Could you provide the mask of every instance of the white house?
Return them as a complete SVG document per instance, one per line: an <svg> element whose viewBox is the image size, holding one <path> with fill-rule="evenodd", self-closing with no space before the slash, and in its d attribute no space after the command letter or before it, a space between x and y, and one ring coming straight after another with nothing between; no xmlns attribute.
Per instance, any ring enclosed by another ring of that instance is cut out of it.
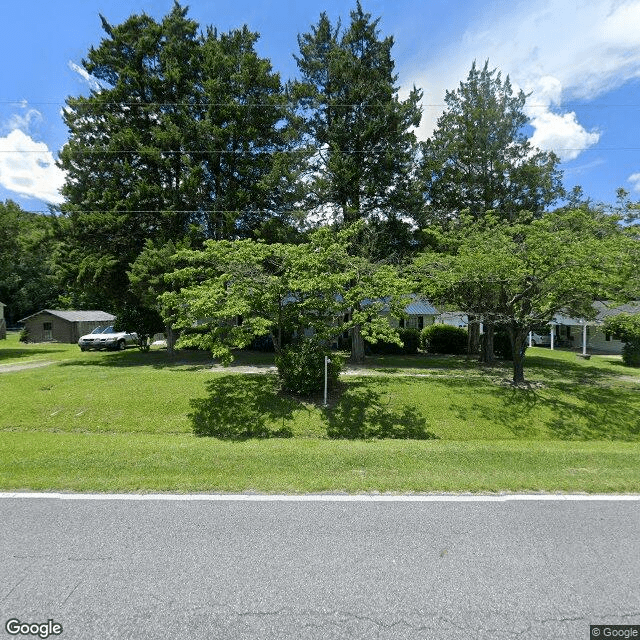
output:
<svg viewBox="0 0 640 640"><path fill-rule="evenodd" d="M616 340L601 327L607 317L618 315L619 313L640 314L640 301L635 301L627 304L612 306L602 302L594 302L594 308L598 311L594 320L586 320L557 314L550 324L551 344L552 349L557 346L580 349L584 353L588 351L615 354L620 354L624 345L622 341Z"/></svg>

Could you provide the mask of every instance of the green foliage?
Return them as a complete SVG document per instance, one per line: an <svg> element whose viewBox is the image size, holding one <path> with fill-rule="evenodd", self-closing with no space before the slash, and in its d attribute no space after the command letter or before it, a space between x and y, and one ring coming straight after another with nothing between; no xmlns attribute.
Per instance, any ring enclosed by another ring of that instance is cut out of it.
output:
<svg viewBox="0 0 640 640"><path fill-rule="evenodd" d="M363 228L361 224L336 232L326 227L310 235L308 243L296 245L266 244L249 240L207 242L203 251L185 250L176 255L180 268L167 276L177 290L163 294L161 301L164 317L174 319L177 328L186 331L198 324L204 329L201 333L181 336L179 346L195 346L211 350L214 356L228 363L232 358L232 349L248 347L256 337L270 336L277 352L283 346L286 336L310 329L320 339L328 342L350 329L352 333L352 354L361 360L364 356L363 338L399 343L398 333L389 323L389 314L397 317L403 311L407 286L392 266L374 264L351 253L353 238Z"/></svg>
<svg viewBox="0 0 640 640"><path fill-rule="evenodd" d="M398 330L399 338L403 345L399 345L395 342L378 341L374 343L366 341L369 350L372 354L379 355L409 355L416 354L420 345L420 330L413 328L404 328Z"/></svg>
<svg viewBox="0 0 640 640"><path fill-rule="evenodd" d="M68 218L64 235L66 251L60 265L76 299L116 307L129 286L127 272L150 239L158 247L190 237L228 238L248 237L275 217L286 227L296 196L294 183L299 155L289 153L294 140L291 115L279 75L254 51L258 36L245 28L220 35L214 28L203 29L187 16L187 9L178 4L159 22L145 14L132 16L115 27L102 18L105 36L98 46L90 49L82 65L102 86L90 95L69 98L63 114L70 136L60 155L60 166L66 171L63 212Z"/></svg>
<svg viewBox="0 0 640 640"><path fill-rule="evenodd" d="M24 211L12 200L0 204L0 301L6 304L5 317L9 325L15 324L19 319L45 308L57 307L57 300L60 292L54 260L61 250L60 244L55 237L57 219L53 216L37 214Z"/></svg>
<svg viewBox="0 0 640 640"><path fill-rule="evenodd" d="M19 333L19 341L26 344L30 342L30 333L28 329L26 328L22 328Z"/></svg>
<svg viewBox="0 0 640 640"><path fill-rule="evenodd" d="M114 326L116 331L137 332L140 348L144 350L149 350L150 340L155 333L163 332L164 326L161 316L156 310L135 303L131 303L120 307Z"/></svg>
<svg viewBox="0 0 640 640"><path fill-rule="evenodd" d="M625 342L622 352L623 362L628 366L632 366L636 367L640 366L640 315L633 315L626 313L622 313L617 315L606 318L604 325L604 330L611 333L618 340Z"/></svg>
<svg viewBox="0 0 640 640"><path fill-rule="evenodd" d="M404 102L398 98L397 78L391 53L393 37L381 38L378 27L379 20L373 20L358 1L347 27L332 24L326 13L321 14L319 22L307 33L298 36L300 54L296 59L302 80L292 85L292 93L299 101L304 117L303 129L313 146L309 159L309 174L315 177L309 185L309 205L330 209L336 219L346 224L374 215L392 219L403 213L412 216L419 198L411 180L417 147L413 129L419 125L421 92L414 88Z"/></svg>
<svg viewBox="0 0 640 640"><path fill-rule="evenodd" d="M524 112L526 97L522 91L514 95L508 76L503 82L499 70L489 70L488 60L480 70L474 62L466 80L455 91L447 91L445 99L446 107L431 138L423 145L421 172L428 218L445 224L466 209L474 218L483 217L487 211L494 211L501 219L512 219L522 209L538 214L563 195L560 172L557 167L559 160L554 154L532 149L524 130L528 120Z"/></svg>
<svg viewBox="0 0 640 640"><path fill-rule="evenodd" d="M284 348L276 357L276 364L278 368L278 374L284 389L295 394L303 396L311 396L324 390L325 355L330 361L327 366L327 384L329 389L333 389L337 384L342 365L342 361L339 355L331 352L317 340L306 339Z"/></svg>
<svg viewBox="0 0 640 640"><path fill-rule="evenodd" d="M528 216L513 223L505 223L491 216L477 221L465 220L454 236L454 251L450 256L427 251L414 263L422 281L422 294L437 303L442 300L482 320L504 325L514 345L514 383L524 381L522 366L522 347L531 328L551 321L556 314L561 313L589 319L594 317L595 311L592 304L594 299L615 299L636 275L640 267L637 241L626 233L616 217L584 209L555 211L532 221Z"/></svg>
<svg viewBox="0 0 640 640"><path fill-rule="evenodd" d="M496 357L504 360L511 361L513 360L513 353L511 341L508 330L505 328L496 328L494 335L494 353ZM526 340L520 347L520 353L524 356L528 347Z"/></svg>
<svg viewBox="0 0 640 640"><path fill-rule="evenodd" d="M420 334L420 341L422 349L430 353L459 355L465 353L467 348L468 334L466 329L451 326L444 324L434 324L424 328Z"/></svg>
<svg viewBox="0 0 640 640"><path fill-rule="evenodd" d="M622 350L622 355L623 361L627 366L640 367L640 340L626 342Z"/></svg>

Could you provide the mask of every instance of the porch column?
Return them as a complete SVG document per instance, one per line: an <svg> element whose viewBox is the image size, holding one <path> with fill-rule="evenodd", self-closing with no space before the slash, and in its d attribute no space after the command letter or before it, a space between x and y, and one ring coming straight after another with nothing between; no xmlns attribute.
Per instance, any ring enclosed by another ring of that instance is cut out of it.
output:
<svg viewBox="0 0 640 640"><path fill-rule="evenodd" d="M587 323L585 322L583 326L583 345L582 355L586 355L587 343Z"/></svg>
<svg viewBox="0 0 640 640"><path fill-rule="evenodd" d="M551 322L550 327L551 327L550 334L550 349L554 351L554 340L555 328L555 324Z"/></svg>
<svg viewBox="0 0 640 640"><path fill-rule="evenodd" d="M528 335L528 345L530 349L532 346L532 332L530 331Z"/></svg>

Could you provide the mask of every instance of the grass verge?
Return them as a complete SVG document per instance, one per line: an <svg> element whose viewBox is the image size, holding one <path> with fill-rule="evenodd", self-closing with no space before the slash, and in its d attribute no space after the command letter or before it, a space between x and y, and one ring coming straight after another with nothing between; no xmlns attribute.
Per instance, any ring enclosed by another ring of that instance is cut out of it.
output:
<svg viewBox="0 0 640 640"><path fill-rule="evenodd" d="M639 443L590 442L470 441L466 442L385 440L368 442L358 441L280 440L230 442L181 436L25 433L7 433L0 441L0 484L4 490L55 490L93 492L242 492L246 491L299 493L314 492L498 492L502 491L618 493L637 492L639 487L640 447Z"/></svg>

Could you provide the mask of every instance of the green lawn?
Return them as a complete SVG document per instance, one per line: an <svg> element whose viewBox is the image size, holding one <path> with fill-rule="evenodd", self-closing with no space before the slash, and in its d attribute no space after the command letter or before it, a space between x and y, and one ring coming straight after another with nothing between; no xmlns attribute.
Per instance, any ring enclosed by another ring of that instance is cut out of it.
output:
<svg viewBox="0 0 640 640"><path fill-rule="evenodd" d="M305 402L279 392L276 375L212 372L210 355L199 352L180 352L171 359L164 351L82 352L74 345L21 345L11 332L7 341L0 341L0 489L100 491L263 491L270 492L361 491L538 491L639 492L640 484L640 371L623 366L619 357L593 357L587 362L572 353L533 348L526 353L525 376L536 384L530 389L515 389L504 382L511 376L508 364L485 369L465 358L425 356L372 358L367 364L373 375L343 376L340 388L331 392L326 409L319 398ZM271 363L270 355L242 353L236 364ZM194 427L200 433L213 429L229 438L195 437ZM52 364L19 370L13 366L48 363Z"/></svg>

